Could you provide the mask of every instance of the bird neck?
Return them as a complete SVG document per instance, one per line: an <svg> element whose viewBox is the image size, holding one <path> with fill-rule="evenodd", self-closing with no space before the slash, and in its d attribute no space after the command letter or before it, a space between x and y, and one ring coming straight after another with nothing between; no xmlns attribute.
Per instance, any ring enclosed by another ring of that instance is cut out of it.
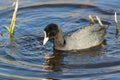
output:
<svg viewBox="0 0 120 80"><path fill-rule="evenodd" d="M59 31L54 38L54 47L60 47L64 46L65 42L65 40L63 36L62 30L60 28Z"/></svg>

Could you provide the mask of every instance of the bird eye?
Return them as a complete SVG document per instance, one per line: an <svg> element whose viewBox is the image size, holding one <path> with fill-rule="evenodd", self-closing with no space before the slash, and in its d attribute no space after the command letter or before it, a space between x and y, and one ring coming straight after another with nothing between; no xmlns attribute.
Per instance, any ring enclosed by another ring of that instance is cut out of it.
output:
<svg viewBox="0 0 120 80"><path fill-rule="evenodd" d="M48 32L47 34L49 37L50 33L50 32Z"/></svg>

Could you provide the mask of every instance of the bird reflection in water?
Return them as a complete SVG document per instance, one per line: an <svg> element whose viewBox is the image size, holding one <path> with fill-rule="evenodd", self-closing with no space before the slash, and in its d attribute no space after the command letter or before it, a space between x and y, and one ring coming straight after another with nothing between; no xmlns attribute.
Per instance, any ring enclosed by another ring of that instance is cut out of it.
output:
<svg viewBox="0 0 120 80"><path fill-rule="evenodd" d="M62 61L63 63L63 59L64 57L61 51L55 50L54 49L52 57L48 57L44 58L47 60L45 60L45 64L43 68L45 70L43 71L50 72L56 72L61 71L61 66L63 65Z"/></svg>
<svg viewBox="0 0 120 80"><path fill-rule="evenodd" d="M53 50L53 52L52 56L48 57L45 57L45 65L43 67L43 71L48 72L61 72L63 67L69 67L69 65L70 64L65 63L64 62L64 58L72 56L70 59L71 60L76 62L75 58L75 57L78 58L79 57L80 58L84 56L92 56L90 57L102 56L104 54L102 50L103 50L103 47L99 52L99 49L101 49L101 44L99 47L98 45L95 49L95 47L91 49L79 51L65 51ZM71 67L74 66L73 69L76 65L76 69L79 64L79 69L80 68L82 68L82 64L81 63L80 65L81 61L82 61L83 64L83 62L86 63L86 62L83 61L81 60L80 61L76 61L78 62L78 64L73 64L71 65L70 65ZM106 45L106 41L105 40L102 44L102 46L105 45ZM92 61L90 60L91 58L88 59L87 57L87 61ZM74 57L73 60L72 59L72 57ZM85 68L85 65L84 66Z"/></svg>
<svg viewBox="0 0 120 80"><path fill-rule="evenodd" d="M53 50L53 52L52 56L48 57L45 57L45 65L43 66L43 70L46 72L61 72L62 71L62 67L64 67L68 64L64 64L64 59L67 55L67 57L70 56L74 56L75 57L76 56L80 58L80 57L85 56L92 56L90 57L102 56L103 55L103 51L100 50L99 52L99 48L100 49L107 44L105 39L102 44L93 48L87 50L77 51L65 51ZM83 64L78 64L81 65Z"/></svg>

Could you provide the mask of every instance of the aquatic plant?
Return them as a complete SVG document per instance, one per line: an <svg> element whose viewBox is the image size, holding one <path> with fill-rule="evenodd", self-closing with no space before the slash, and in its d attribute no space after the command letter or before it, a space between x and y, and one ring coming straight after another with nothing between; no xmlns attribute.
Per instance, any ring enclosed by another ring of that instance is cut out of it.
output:
<svg viewBox="0 0 120 80"><path fill-rule="evenodd" d="M18 8L18 0L15 2L13 3L15 3L15 7L11 21L11 22L10 26L6 26L4 27L8 30L10 37L14 35L14 31L16 22L16 16Z"/></svg>
<svg viewBox="0 0 120 80"><path fill-rule="evenodd" d="M103 25L100 18L97 16L96 17L100 26L104 26Z"/></svg>
<svg viewBox="0 0 120 80"><path fill-rule="evenodd" d="M90 15L88 16L90 20L90 22L91 24L95 24L94 18ZM96 18L97 19L100 26L104 26L103 25L99 17L97 15Z"/></svg>
<svg viewBox="0 0 120 80"><path fill-rule="evenodd" d="M114 14L116 26L116 30L119 32L120 29L119 28L117 17L117 13L115 11L115 16Z"/></svg>
<svg viewBox="0 0 120 80"><path fill-rule="evenodd" d="M90 15L89 14L90 23L93 24L95 23L94 18Z"/></svg>

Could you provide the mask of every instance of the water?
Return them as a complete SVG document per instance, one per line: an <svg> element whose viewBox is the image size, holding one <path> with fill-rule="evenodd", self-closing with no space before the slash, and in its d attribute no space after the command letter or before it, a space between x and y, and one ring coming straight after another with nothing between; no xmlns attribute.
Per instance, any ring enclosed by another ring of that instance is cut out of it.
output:
<svg viewBox="0 0 120 80"><path fill-rule="evenodd" d="M17 21L15 31L14 40L10 40L7 30L5 30L3 26L11 24L10 23L10 19L11 19L14 7L11 7L12 3L15 0L0 0L0 22L1 28L0 26L0 31L3 35L3 37L0 37L0 80L31 80L29 79L39 80L43 79L48 80L58 79L65 80L111 80L119 80L120 78L120 44L119 33L117 36L116 34L114 18L114 12L116 9L118 16L118 21L120 18L120 9L119 11L120 6L119 5L120 1L118 0L103 0L105 1L99 0L71 0L67 1L61 0L50 0L52 1L46 0L19 0L19 9L17 15ZM52 42L49 41L46 46L42 46L43 36L43 28L50 23L55 23L59 25L63 29L64 35L68 32L72 31L81 27L89 24L90 22L88 18L89 13L95 17L96 15L99 16L104 24L108 24L110 26L108 30L108 32L106 38L107 45L103 46L105 47L90 50L80 51L74 52L76 51L70 52L54 51Z"/></svg>

